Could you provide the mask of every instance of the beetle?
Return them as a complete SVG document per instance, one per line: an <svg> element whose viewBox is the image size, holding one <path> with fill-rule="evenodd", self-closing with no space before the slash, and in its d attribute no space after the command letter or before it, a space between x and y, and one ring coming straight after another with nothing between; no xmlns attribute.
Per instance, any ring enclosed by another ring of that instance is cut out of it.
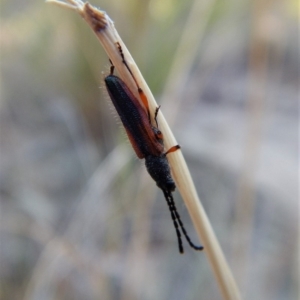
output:
<svg viewBox="0 0 300 300"><path fill-rule="evenodd" d="M157 107L154 114L154 119L156 126L152 126L149 106L147 98L143 91L139 86L125 59L120 43L116 43L122 59L122 61L136 83L139 96L144 106L144 108L140 102L135 96L123 80L114 74L114 66L111 61L110 74L104 78L106 88L114 106L121 120L129 139L136 154L141 159L145 159L145 165L148 172L158 187L162 190L168 205L177 235L179 250L180 253L184 253L183 245L181 237L180 229L191 247L196 250L203 250L203 246L197 246L192 242L185 229L175 205L172 193L176 187L175 183L171 175L167 154L177 151L181 147L178 145L171 147L168 151L164 152L163 134L158 127L157 117L160 107Z"/></svg>

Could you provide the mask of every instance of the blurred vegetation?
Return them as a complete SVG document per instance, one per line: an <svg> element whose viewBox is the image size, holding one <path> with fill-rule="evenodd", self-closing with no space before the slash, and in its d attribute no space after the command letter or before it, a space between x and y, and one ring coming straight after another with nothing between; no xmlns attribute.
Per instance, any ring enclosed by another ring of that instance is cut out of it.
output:
<svg viewBox="0 0 300 300"><path fill-rule="evenodd" d="M107 57L91 30L76 13L38 1L2 0L1 7L0 141L1 145L0 174L1 202L0 235L0 261L1 299L39 299L220 299L218 288L204 254L195 253L188 247L182 257L177 252L176 236L165 201L134 154L111 110L108 97L103 90L102 79L109 65ZM297 299L297 293L298 195L298 154L299 45L298 4L295 0L216 1L138 0L117 1L95 0L92 4L106 11L115 22L117 30L131 52L173 128L190 168L200 196L245 299ZM176 193L175 198L186 227L195 241L195 234L180 195Z"/></svg>

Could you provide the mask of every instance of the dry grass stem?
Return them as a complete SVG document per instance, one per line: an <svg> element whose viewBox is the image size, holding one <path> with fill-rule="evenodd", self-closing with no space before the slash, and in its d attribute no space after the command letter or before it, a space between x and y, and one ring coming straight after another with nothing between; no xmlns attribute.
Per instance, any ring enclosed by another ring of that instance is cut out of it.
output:
<svg viewBox="0 0 300 300"><path fill-rule="evenodd" d="M229 299L233 300L241 298L237 286L220 247L206 214L201 204L189 171L181 151L177 151L168 156L168 159L172 170L172 174L178 188L187 207L195 228L201 241L204 246L224 299ZM122 79L136 95L139 100L137 89L132 77L124 65L117 47L117 42L121 45L126 60L139 85L143 90L147 97L149 102L150 110L153 112L158 105L128 50L122 41L115 28L113 22L105 12L99 10L87 3L77 0L68 0L67 3L55 0L47 0L50 2L71 9L75 10L81 15L94 31ZM160 129L164 135L165 149L169 148L177 143L160 109L158 116L158 121Z"/></svg>

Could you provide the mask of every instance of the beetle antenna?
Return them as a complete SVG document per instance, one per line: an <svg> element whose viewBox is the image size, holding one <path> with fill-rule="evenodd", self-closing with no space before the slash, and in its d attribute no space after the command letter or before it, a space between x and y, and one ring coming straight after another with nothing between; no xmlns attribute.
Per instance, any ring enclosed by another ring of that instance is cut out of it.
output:
<svg viewBox="0 0 300 300"><path fill-rule="evenodd" d="M182 222L179 214L175 205L175 203L171 192L167 191L163 191L166 199L169 206L170 210L174 214L176 223L178 222L183 233L187 241L191 247L192 248L198 251L200 251L204 249L203 246L198 246L193 243L190 238L186 231L186 230Z"/></svg>
<svg viewBox="0 0 300 300"><path fill-rule="evenodd" d="M163 190L164 195L168 205L171 215L176 232L177 237L178 241L179 251L182 255L184 252L183 245L181 237L181 235L177 221L176 214L173 208L172 202L170 200L167 191Z"/></svg>

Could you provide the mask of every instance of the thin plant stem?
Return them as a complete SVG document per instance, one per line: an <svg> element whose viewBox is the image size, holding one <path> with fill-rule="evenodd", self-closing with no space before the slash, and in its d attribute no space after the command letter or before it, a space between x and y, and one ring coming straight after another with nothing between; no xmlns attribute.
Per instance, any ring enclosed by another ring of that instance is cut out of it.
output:
<svg viewBox="0 0 300 300"><path fill-rule="evenodd" d="M210 223L197 194L194 184L184 158L181 151L179 150L167 156L170 164L174 180L186 205L197 233L204 247L208 258L213 270L221 291L223 299L237 300L241 298L239 291ZM90 5L89 3L75 0L67 0L68 3L55 0L48 0L48 2L60 5L77 11L89 25L95 33L113 64L116 68L121 78L136 96L139 100L135 82L122 61L117 44L121 46L128 65L139 85L142 89L148 99L150 111L154 111L158 105L127 48L121 39L114 26L113 22L106 13ZM158 122L160 126L160 130L163 132L165 149L168 149L177 144L176 140L160 109L158 115Z"/></svg>

